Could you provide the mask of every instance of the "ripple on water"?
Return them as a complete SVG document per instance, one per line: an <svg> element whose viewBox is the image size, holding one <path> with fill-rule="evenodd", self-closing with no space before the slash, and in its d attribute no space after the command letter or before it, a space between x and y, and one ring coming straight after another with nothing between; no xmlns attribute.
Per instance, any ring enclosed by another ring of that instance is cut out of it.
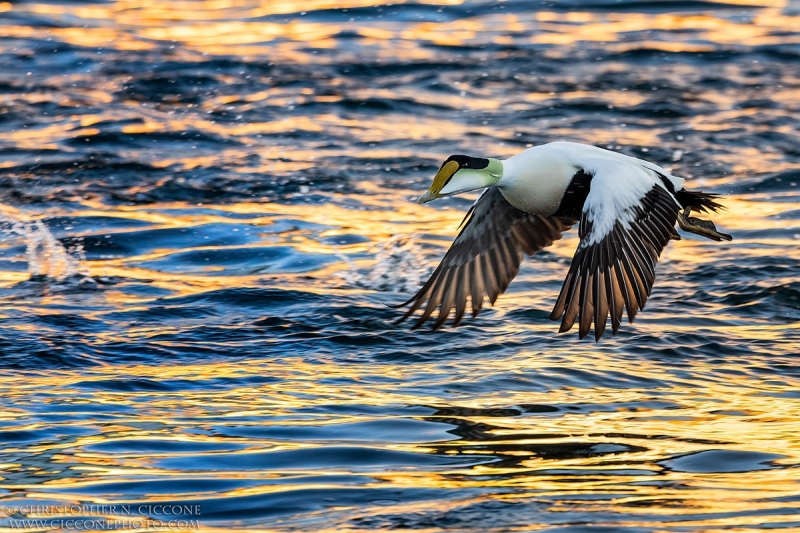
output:
<svg viewBox="0 0 800 533"><path fill-rule="evenodd" d="M363 472L377 472L399 469L441 469L478 464L489 460L477 456L472 457L466 456L450 457L446 455L433 455L354 446L327 446L260 453L239 453L233 454L219 453L211 455L184 456L179 458L167 458L158 462L160 467L171 470L194 471L205 471L211 468L224 471L247 471L251 470L266 471L273 470L302 472L315 469L324 468L334 471Z"/></svg>
<svg viewBox="0 0 800 533"><path fill-rule="evenodd" d="M679 457L662 462L665 467L677 472L706 473L725 473L748 472L783 467L775 464L775 460L787 458L782 455L759 452L732 450L707 450Z"/></svg>
<svg viewBox="0 0 800 533"><path fill-rule="evenodd" d="M447 432L451 429L439 423L393 417L380 420L337 424L315 425L277 425L268 427L252 426L224 426L217 429L217 434L226 437L237 437L254 438L283 441L304 441L323 442L327 441L344 442L368 441L373 442L419 443L451 440L456 438Z"/></svg>
<svg viewBox="0 0 800 533"><path fill-rule="evenodd" d="M290 273L313 272L338 259L327 254L318 254L298 253L294 247L253 247L233 248L229 246L223 249L201 250L177 253L155 260L141 263L143 267L161 271L179 273L199 273L204 272L210 275L251 275L263 273Z"/></svg>

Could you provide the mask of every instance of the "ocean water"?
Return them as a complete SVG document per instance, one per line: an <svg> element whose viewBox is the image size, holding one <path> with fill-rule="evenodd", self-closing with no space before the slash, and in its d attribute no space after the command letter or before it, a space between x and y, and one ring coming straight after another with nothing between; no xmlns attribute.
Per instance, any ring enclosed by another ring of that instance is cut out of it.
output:
<svg viewBox="0 0 800 533"><path fill-rule="evenodd" d="M800 531L800 6L796 1L547 1L419 0L386 4L363 0L39 1L0 4L0 527L16 530L92 531L141 528L195 531L656 532ZM562 139L590 143L654 161L689 179L686 186L723 195L727 210L713 219L734 241L720 244L692 236L670 244L660 259L653 295L635 322L599 342L557 332L558 324L547 319L578 241L575 232L525 263L517 279L493 307L456 329L411 331L391 306L408 298L441 258L471 200L469 196L416 205L443 158L453 153L506 158L531 145Z"/></svg>

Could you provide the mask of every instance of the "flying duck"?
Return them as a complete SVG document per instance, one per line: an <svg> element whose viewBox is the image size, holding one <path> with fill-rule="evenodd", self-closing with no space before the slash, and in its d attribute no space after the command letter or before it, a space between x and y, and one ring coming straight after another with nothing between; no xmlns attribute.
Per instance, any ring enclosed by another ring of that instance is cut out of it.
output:
<svg viewBox="0 0 800 533"><path fill-rule="evenodd" d="M410 306L400 321L404 320L426 304L414 327L419 327L439 309L433 328L441 328L455 307L453 326L461 324L470 298L473 317L477 316L487 296L492 306L518 272L524 254L533 255L558 240L577 222L580 241L550 318L561 321L559 333L568 332L578 320L580 338L587 336L593 323L596 342L602 337L610 314L613 335L618 332L625 308L630 323L645 304L655 280L655 266L661 252L671 239L681 239L675 229L676 221L681 229L717 241L732 240L731 236L717 231L714 223L689 216L691 212L715 212L723 208L712 194L683 189L683 179L650 162L592 146L568 142L555 142L528 149L506 160L453 155L441 165L428 191L419 198L419 204L472 190L485 189L464 218L461 231L430 278L412 298L396 307Z"/></svg>

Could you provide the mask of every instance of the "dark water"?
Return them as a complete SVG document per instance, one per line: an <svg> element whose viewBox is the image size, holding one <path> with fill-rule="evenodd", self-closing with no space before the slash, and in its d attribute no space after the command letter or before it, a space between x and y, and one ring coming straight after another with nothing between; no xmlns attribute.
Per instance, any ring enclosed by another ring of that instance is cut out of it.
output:
<svg viewBox="0 0 800 533"><path fill-rule="evenodd" d="M93 508L44 512L58 506L128 506L123 517L184 520L170 530L423 531L703 532L766 529L800 530L800 46L800 4L783 2L529 1L372 4L368 1L122 1L0 4L0 193L3 239L0 245L0 391L0 526L18 529L25 516L51 519L42 529L82 529L57 520L90 516L83 530L101 530L114 513ZM577 242L574 234L528 262L497 306L457 330L411 332L386 305L406 298L446 249L470 200L463 197L420 206L413 202L449 153L507 157L528 146L559 139L591 143L654 161L689 179L689 186L723 194L729 210L715 220L736 239L724 245L688 237L664 251L653 296L637 322L597 343L557 334L557 325L547 319Z"/></svg>

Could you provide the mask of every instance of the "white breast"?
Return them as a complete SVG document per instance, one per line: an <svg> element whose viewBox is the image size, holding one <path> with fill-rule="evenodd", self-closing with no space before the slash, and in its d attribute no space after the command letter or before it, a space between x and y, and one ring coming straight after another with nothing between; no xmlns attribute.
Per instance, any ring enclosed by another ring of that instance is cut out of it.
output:
<svg viewBox="0 0 800 533"><path fill-rule="evenodd" d="M566 190L572 178L580 168L560 149L552 147L558 142L531 148L504 161L503 177L498 184L505 198L515 207L525 212L543 215L551 215L557 211Z"/></svg>

